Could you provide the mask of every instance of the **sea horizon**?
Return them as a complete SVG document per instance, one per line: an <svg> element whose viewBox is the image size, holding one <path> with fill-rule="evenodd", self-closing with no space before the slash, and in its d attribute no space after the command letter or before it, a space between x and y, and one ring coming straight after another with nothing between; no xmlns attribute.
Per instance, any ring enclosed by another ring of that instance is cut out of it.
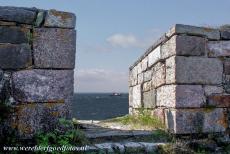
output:
<svg viewBox="0 0 230 154"><path fill-rule="evenodd" d="M122 92L120 96L112 96L110 95L114 92L109 93L107 92L101 93L95 92L97 93L74 93L73 108L73 116L80 120L103 120L125 115L128 114L128 93L123 93Z"/></svg>

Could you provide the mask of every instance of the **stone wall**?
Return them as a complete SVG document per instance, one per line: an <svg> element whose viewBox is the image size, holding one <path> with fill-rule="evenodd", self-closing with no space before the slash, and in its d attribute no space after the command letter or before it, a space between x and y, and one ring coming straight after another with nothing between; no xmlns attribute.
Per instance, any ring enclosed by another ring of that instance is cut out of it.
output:
<svg viewBox="0 0 230 154"><path fill-rule="evenodd" d="M35 8L3 7L0 7L0 92L1 102L6 104L10 107L11 113L1 126L0 133L2 135L10 129L16 130L18 135L22 138L29 138L39 131L43 131L52 130L56 125L59 118L71 118L71 102L73 95L74 70L75 64L76 38L75 24L76 18L74 14L70 13L53 10L42 10Z"/></svg>
<svg viewBox="0 0 230 154"><path fill-rule="evenodd" d="M153 45L145 53L134 65L130 67L129 88L129 110L130 114L138 114L140 110L148 110L152 115L157 117L164 123L166 128L173 134L210 133L229 133L230 123L230 27L224 26L218 29L190 26L177 24L166 33Z"/></svg>

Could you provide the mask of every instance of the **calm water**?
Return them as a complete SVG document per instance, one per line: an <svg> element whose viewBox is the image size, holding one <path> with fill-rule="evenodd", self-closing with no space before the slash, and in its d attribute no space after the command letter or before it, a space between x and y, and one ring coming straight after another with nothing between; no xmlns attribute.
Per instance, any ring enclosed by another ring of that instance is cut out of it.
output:
<svg viewBox="0 0 230 154"><path fill-rule="evenodd" d="M128 114L128 94L123 94L120 96L110 96L111 93L82 93L80 94L76 94L74 95L73 112L73 116L81 120L88 120L92 119L95 120L99 120L111 118Z"/></svg>

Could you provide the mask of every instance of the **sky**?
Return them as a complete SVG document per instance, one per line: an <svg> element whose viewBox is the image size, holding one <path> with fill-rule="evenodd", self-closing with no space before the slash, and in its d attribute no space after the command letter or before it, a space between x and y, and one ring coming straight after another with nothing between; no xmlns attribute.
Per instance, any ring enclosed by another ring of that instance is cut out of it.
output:
<svg viewBox="0 0 230 154"><path fill-rule="evenodd" d="M77 33L77 44L76 57L75 80L74 87L76 92L128 92L128 69L145 51L159 37L177 23L200 26L208 26L217 27L221 25L230 23L230 0L173 0L175 1L169 0L0 0L0 6L11 6L34 7L45 9L53 9L75 13L77 17L76 27Z"/></svg>

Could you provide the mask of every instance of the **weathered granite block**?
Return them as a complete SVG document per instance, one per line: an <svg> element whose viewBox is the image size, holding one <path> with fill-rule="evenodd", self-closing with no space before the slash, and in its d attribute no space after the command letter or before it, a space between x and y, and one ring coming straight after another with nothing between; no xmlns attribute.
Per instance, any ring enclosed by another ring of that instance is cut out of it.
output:
<svg viewBox="0 0 230 154"><path fill-rule="evenodd" d="M11 27L1 26L0 29L0 43L10 43L15 44L28 43L31 38L29 37L31 37L30 30L25 28L15 27Z"/></svg>
<svg viewBox="0 0 230 154"><path fill-rule="evenodd" d="M206 102L206 100L204 95L204 91L202 87L203 86L197 85L177 85L176 88L176 107L202 107Z"/></svg>
<svg viewBox="0 0 230 154"><path fill-rule="evenodd" d="M214 86L206 85L204 86L205 96L209 96L215 94L220 94L224 92L224 90L222 86Z"/></svg>
<svg viewBox="0 0 230 154"><path fill-rule="evenodd" d="M174 85L164 85L166 86L162 86L156 89L156 94L157 92L156 99L156 103L158 107L161 106L167 106L172 107L170 106L175 107L176 105L176 86Z"/></svg>
<svg viewBox="0 0 230 154"><path fill-rule="evenodd" d="M152 116L156 117L161 120L162 123L166 122L165 121L165 116L164 109L162 108L156 108L152 110L151 113Z"/></svg>
<svg viewBox="0 0 230 154"><path fill-rule="evenodd" d="M230 58L229 58L225 60L224 63L224 74L226 75L230 75Z"/></svg>
<svg viewBox="0 0 230 154"><path fill-rule="evenodd" d="M136 67L137 71L137 75L138 74L142 73L142 64L140 62Z"/></svg>
<svg viewBox="0 0 230 154"><path fill-rule="evenodd" d="M125 148L123 144L121 143L112 143L113 148L115 152L123 154L125 153Z"/></svg>
<svg viewBox="0 0 230 154"><path fill-rule="evenodd" d="M144 108L155 108L156 106L156 94L155 89L148 91L143 93L143 102Z"/></svg>
<svg viewBox="0 0 230 154"><path fill-rule="evenodd" d="M149 71L144 72L144 82L149 81L152 79L152 72L153 74L152 70L147 70Z"/></svg>
<svg viewBox="0 0 230 154"><path fill-rule="evenodd" d="M106 153L110 154L115 153L113 149L113 144L111 143L102 143L98 144L95 144L95 147L98 148L99 152L97 153L101 153L106 154Z"/></svg>
<svg viewBox="0 0 230 154"><path fill-rule="evenodd" d="M13 96L16 101L23 102L63 102L71 96L72 96L73 92L73 70L43 70L35 69L33 70L26 70L15 72L13 73L12 78L13 86Z"/></svg>
<svg viewBox="0 0 230 154"><path fill-rule="evenodd" d="M137 85L138 81L138 76L136 67L134 67L131 71L130 69L129 76L129 85L132 86Z"/></svg>
<svg viewBox="0 0 230 154"><path fill-rule="evenodd" d="M180 24L176 24L174 27L173 26L167 34L166 32L166 36L168 37L172 36L176 34L185 34L199 36L203 36L211 40L219 40L220 38L220 33L218 29L216 29L205 27L199 27L187 25Z"/></svg>
<svg viewBox="0 0 230 154"><path fill-rule="evenodd" d="M164 84L165 84L166 75L165 64L160 62L158 62L153 68L152 82L152 86L156 88Z"/></svg>
<svg viewBox="0 0 230 154"><path fill-rule="evenodd" d="M176 109L178 110L172 109L165 109L165 121L167 129L172 133L179 134L203 133L205 133L224 132L226 130L227 126L227 118L225 112L223 108L218 108L214 109Z"/></svg>
<svg viewBox="0 0 230 154"><path fill-rule="evenodd" d="M17 69L26 68L30 66L32 66L32 55L30 47L30 45L26 44L15 45L13 44L0 44L0 67L3 69Z"/></svg>
<svg viewBox="0 0 230 154"><path fill-rule="evenodd" d="M124 145L125 149L125 153L129 154L140 153L140 154L145 153L145 149L143 145L136 142L125 142Z"/></svg>
<svg viewBox="0 0 230 154"><path fill-rule="evenodd" d="M222 31L221 32L221 38L225 40L229 40L230 38L230 30L226 31L228 30L224 30Z"/></svg>
<svg viewBox="0 0 230 154"><path fill-rule="evenodd" d="M210 57L217 57L230 56L230 41L209 41L207 45L208 55Z"/></svg>
<svg viewBox="0 0 230 154"><path fill-rule="evenodd" d="M206 39L201 37L193 36L176 35L171 38L165 43L162 46L161 50L162 58L165 59L174 55L189 56L201 56L205 54Z"/></svg>
<svg viewBox="0 0 230 154"><path fill-rule="evenodd" d="M133 93L132 91L133 97L132 104L130 104L131 107L136 108L141 108L142 106L142 102L141 104L142 98L141 89L141 85L137 85L133 87Z"/></svg>
<svg viewBox="0 0 230 154"><path fill-rule="evenodd" d="M220 95L216 94L216 95L209 96L208 99L208 105L214 107L230 107L230 95L223 95L225 94Z"/></svg>
<svg viewBox="0 0 230 154"><path fill-rule="evenodd" d="M33 24L34 21L36 16L36 12L28 9L17 7L12 7L0 6L0 20L10 21L14 21L20 23Z"/></svg>
<svg viewBox="0 0 230 154"><path fill-rule="evenodd" d="M34 64L36 68L62 68L64 69L69 68L73 69L75 65L76 40L76 34L75 30L66 29L46 28L35 28L34 31L33 35L34 35L33 41L34 55Z"/></svg>
<svg viewBox="0 0 230 154"><path fill-rule="evenodd" d="M229 122L227 116L226 109L222 108L217 108L213 109L204 109L204 117L203 132L207 133L210 132L222 132L226 131Z"/></svg>
<svg viewBox="0 0 230 154"><path fill-rule="evenodd" d="M75 26L76 21L76 17L73 13L57 11L55 10L48 10L47 13L45 20L44 26L47 27L52 27L69 28L74 28Z"/></svg>
<svg viewBox="0 0 230 154"><path fill-rule="evenodd" d="M157 106L165 107L184 108L197 108L201 107L205 105L205 100L204 91L201 85L165 85L158 88L157 89Z"/></svg>
<svg viewBox="0 0 230 154"><path fill-rule="evenodd" d="M142 87L142 90L143 92L148 91L152 89L152 82L150 81L146 82L145 82Z"/></svg>
<svg viewBox="0 0 230 154"><path fill-rule="evenodd" d="M166 83L169 84L174 83L195 84L220 84L222 83L223 65L222 61L218 59L211 58L197 57L190 57L174 56L166 60Z"/></svg>
<svg viewBox="0 0 230 154"><path fill-rule="evenodd" d="M142 72L146 71L146 70L148 67L148 57L146 57L142 60L141 64L142 70Z"/></svg>
<svg viewBox="0 0 230 154"><path fill-rule="evenodd" d="M42 131L46 132L51 131L57 127L59 118L67 118L69 113L68 109L66 105L62 103L33 103L31 104L27 104L17 105L15 108L14 116L16 117L11 123L11 127L16 129L18 131L18 135L22 138L30 138L34 135L40 131Z"/></svg>
<svg viewBox="0 0 230 154"><path fill-rule="evenodd" d="M141 73L139 74L138 75L138 84L142 84L144 80L144 75L145 74Z"/></svg>
<svg viewBox="0 0 230 154"><path fill-rule="evenodd" d="M161 59L161 46L158 46L158 47L154 49L150 54L149 52L148 59L148 67L150 67Z"/></svg>
<svg viewBox="0 0 230 154"><path fill-rule="evenodd" d="M129 105L130 107L133 103L133 87L130 87L129 90Z"/></svg>

